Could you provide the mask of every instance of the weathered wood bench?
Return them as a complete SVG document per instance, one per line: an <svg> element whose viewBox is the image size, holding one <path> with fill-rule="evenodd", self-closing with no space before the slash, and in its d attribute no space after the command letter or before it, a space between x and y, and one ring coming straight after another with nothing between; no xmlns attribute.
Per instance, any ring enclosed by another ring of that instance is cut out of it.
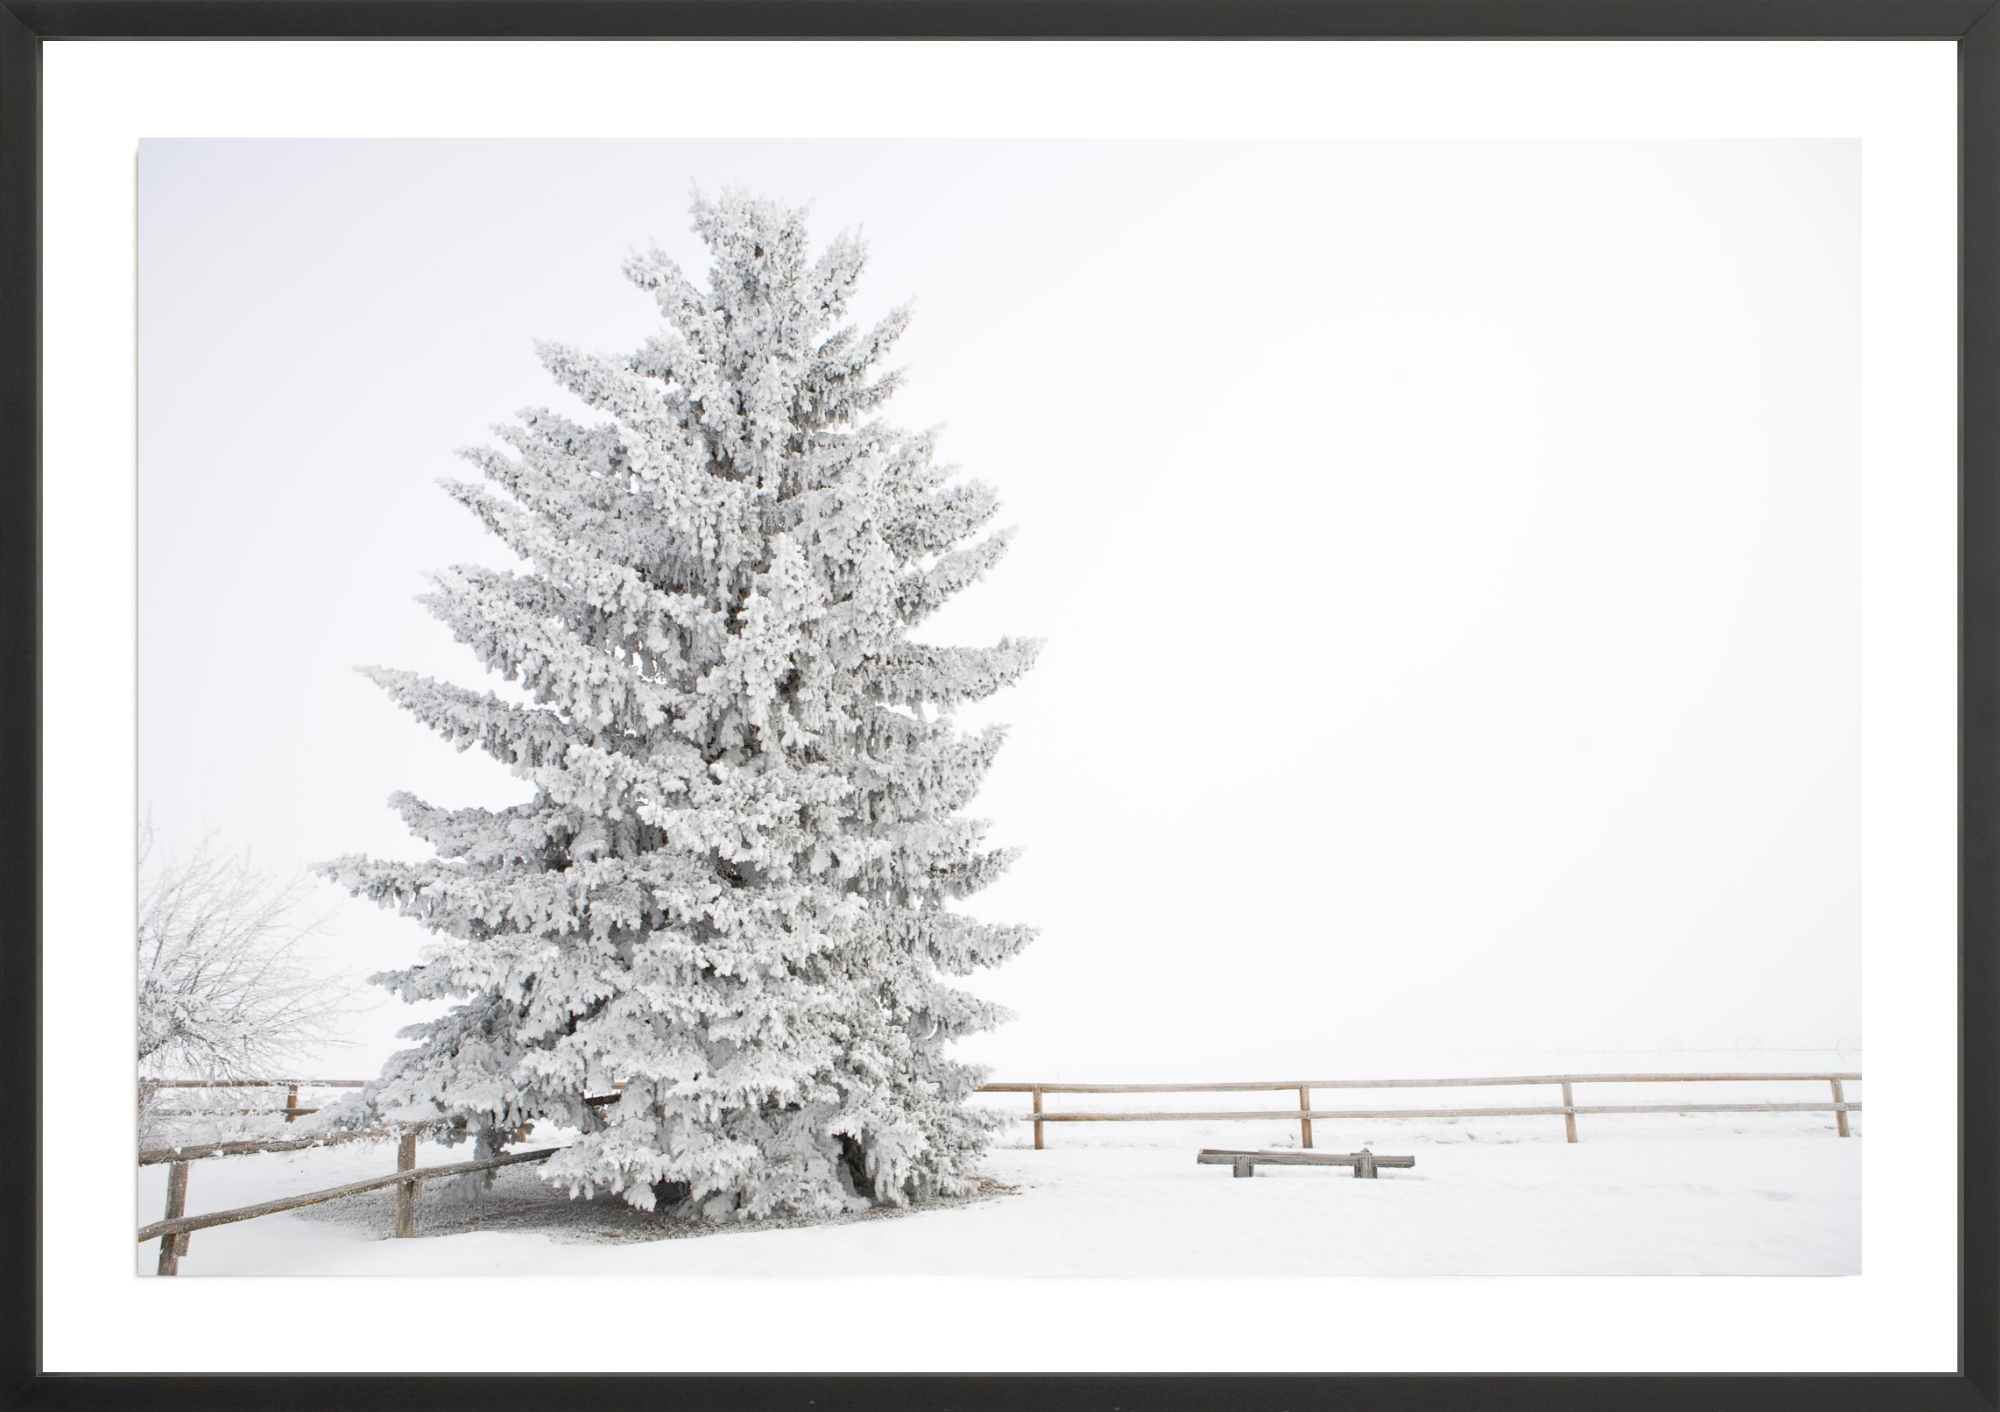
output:
<svg viewBox="0 0 2000 1412"><path fill-rule="evenodd" d="M1412 1168L1415 1164L1415 1156L1396 1156L1376 1155L1364 1148L1357 1153L1346 1154L1317 1152L1306 1150L1284 1151L1240 1151L1203 1149L1198 1153L1197 1164L1232 1165L1234 1177L1252 1177L1256 1165L1320 1165L1353 1167L1353 1177L1374 1179L1381 1167Z"/></svg>

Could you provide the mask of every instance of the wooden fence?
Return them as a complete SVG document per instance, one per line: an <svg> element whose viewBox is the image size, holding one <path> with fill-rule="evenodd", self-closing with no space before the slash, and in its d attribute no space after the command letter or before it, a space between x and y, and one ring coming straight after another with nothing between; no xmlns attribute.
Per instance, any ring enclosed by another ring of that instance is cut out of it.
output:
<svg viewBox="0 0 2000 1412"><path fill-rule="evenodd" d="M1844 1084L1863 1077L1857 1073L1581 1074L1431 1079L1320 1080L1191 1084L1120 1084L1000 1083L984 1085L979 1092L1031 1094L1032 1108L1022 1119L1034 1125L1034 1148L1043 1149L1046 1123L1116 1121L1299 1121L1302 1147L1312 1149L1315 1120L1557 1116L1564 1118L1567 1142L1577 1142L1576 1117L1596 1114L1834 1112L1838 1136L1850 1136L1848 1114L1863 1107L1845 1098ZM139 1228L137 1241L161 1240L158 1274L175 1276L192 1232L394 1186L397 1190L395 1237L414 1236L414 1204L423 1181L538 1160L561 1149L553 1147L425 1168L415 1166L418 1128L357 1130L304 1139L231 1141L141 1150L138 1165L169 1165L165 1219ZM301 1150L335 1143L398 1138L397 1172L313 1192L191 1217L184 1214L191 1162L207 1158ZM1580 1084L1718 1083L1828 1083L1831 1101L1790 1103L1577 1104L1573 1088ZM1399 1109L1314 1109L1314 1090L1365 1090L1553 1086L1561 1088L1561 1105ZM1046 1094L1234 1093L1238 1092L1297 1092L1298 1109L1194 1111L1046 1111ZM187 1115L284 1114L287 1122L318 1109L298 1105L300 1089L361 1087L364 1080L175 1081L156 1086L195 1089L287 1089L284 1109L186 1109ZM616 1102L615 1094L586 1098L592 1105Z"/></svg>
<svg viewBox="0 0 2000 1412"><path fill-rule="evenodd" d="M137 1164L169 1166L165 1219L140 1228L137 1243L160 1239L158 1274L175 1276L192 1232L397 1185L396 1237L414 1236L414 1203L423 1181L547 1156L554 1148L527 1154L506 1154L495 1159L423 1169L415 1167L417 1129L372 1129L332 1133L304 1139L223 1141L139 1150ZM386 1139L398 1138L398 1166L395 1174L239 1208L191 1217L184 1215L191 1162L208 1158L304 1150L340 1143ZM189 1080L143 1081L151 1089L210 1090L285 1089L285 1107L223 1108L208 1106L157 1110L157 1116L283 1116L288 1124L320 1109L299 1104L301 1089L360 1088L365 1080L303 1079L280 1078L259 1080Z"/></svg>
<svg viewBox="0 0 2000 1412"><path fill-rule="evenodd" d="M1045 1123L1119 1121L1299 1121L1302 1147L1313 1147L1313 1121L1432 1118L1562 1116L1568 1143L1578 1142L1576 1117L1601 1114L1833 1112L1839 1137L1850 1136L1848 1113L1861 1111L1862 1103L1847 1101L1843 1084L1862 1080L1859 1072L1826 1073L1580 1074L1422 1079L1352 1079L1186 1084L1118 1084L998 1083L985 1085L980 1092L1031 1094L1032 1109L1022 1119L1034 1125L1034 1148L1043 1149ZM1577 1104L1573 1089L1581 1084L1722 1083L1824 1083L1830 1085L1830 1101L1793 1103ZM1556 1086L1562 1095L1560 1105L1400 1109L1315 1109L1311 1098L1314 1090L1381 1090L1407 1088L1527 1087ZM1296 1092L1298 1110L1142 1111L1046 1111L1043 1098L1055 1094L1225 1093L1229 1092Z"/></svg>
<svg viewBox="0 0 2000 1412"><path fill-rule="evenodd" d="M394 1185L398 1188L394 1236L407 1239L415 1235L415 1201L424 1181L543 1159L561 1149L554 1147L500 1155L492 1158L421 1168L415 1163L418 1129L364 1131L329 1135L323 1138L269 1143L219 1143L181 1149L157 1149L140 1152L140 1165L168 1164L169 1172L165 1219L139 1228L137 1243L160 1239L158 1275L177 1275L180 1257L186 1253L191 1232L309 1206ZM344 1141L388 1139L398 1138L397 1172L272 1201L189 1217L184 1214L191 1162L209 1157L304 1149Z"/></svg>

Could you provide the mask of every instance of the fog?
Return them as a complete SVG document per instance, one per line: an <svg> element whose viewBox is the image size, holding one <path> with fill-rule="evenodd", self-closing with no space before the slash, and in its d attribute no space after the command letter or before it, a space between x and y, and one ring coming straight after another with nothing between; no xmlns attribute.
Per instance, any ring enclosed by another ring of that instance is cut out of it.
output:
<svg viewBox="0 0 2000 1412"><path fill-rule="evenodd" d="M450 454L523 406L570 406L533 357L534 337L622 352L660 324L618 265L650 240L701 271L687 193L737 184L812 207L815 241L861 226L873 252L860 317L916 299L892 421L945 427L943 456L1000 488L1017 543L999 570L924 626L926 640L1047 639L1026 681L961 718L1013 727L976 809L1023 856L971 909L1042 928L1022 957L970 983L1018 1016L962 1048L1006 1079L1222 1079L1397 1070L1399 1055L1494 1051L1694 1057L1857 1047L1860 1030L1860 148L1858 143L532 142L146 141L140 155L139 800L167 842L186 850L206 831L282 876L344 853L421 854L384 801L399 788L445 805L515 803L527 788L483 754L456 754L351 670L377 663L481 684L479 664L413 601L429 568L508 557L434 482L473 472ZM319 884L322 965L359 974L413 960L427 933ZM413 1012L390 999L357 1020L355 1047L318 1067L372 1074Z"/></svg>

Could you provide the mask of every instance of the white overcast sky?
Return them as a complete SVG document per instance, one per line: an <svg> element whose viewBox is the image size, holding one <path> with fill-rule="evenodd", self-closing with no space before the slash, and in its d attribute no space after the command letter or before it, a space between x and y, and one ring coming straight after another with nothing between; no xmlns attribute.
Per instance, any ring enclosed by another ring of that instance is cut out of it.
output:
<svg viewBox="0 0 2000 1412"><path fill-rule="evenodd" d="M145 141L140 154L140 805L182 850L206 829L280 874L344 853L420 854L384 800L401 788L441 804L509 804L526 788L483 754L455 754L351 670L375 662L480 684L481 668L413 601L429 568L507 557L434 482L473 472L450 454L523 406L568 405L532 356L535 337L624 352L658 326L656 307L619 273L622 256L653 239L701 273L687 192L737 184L812 207L815 241L862 226L873 252L859 315L916 299L893 421L945 425L943 456L1000 488L1017 546L995 575L925 626L934 640L1048 639L1027 680L965 719L1011 721L1012 737L976 807L1024 857L973 909L1044 929L1023 957L973 983L1019 1017L964 1049L1011 1079L1229 1079L1351 1068L1400 1051L1831 1047L1860 1035L1860 144L1851 142L1357 143ZM326 965L362 972L411 960L427 933L319 885ZM360 1022L361 1047L325 1067L372 1073L410 1012L389 1000Z"/></svg>

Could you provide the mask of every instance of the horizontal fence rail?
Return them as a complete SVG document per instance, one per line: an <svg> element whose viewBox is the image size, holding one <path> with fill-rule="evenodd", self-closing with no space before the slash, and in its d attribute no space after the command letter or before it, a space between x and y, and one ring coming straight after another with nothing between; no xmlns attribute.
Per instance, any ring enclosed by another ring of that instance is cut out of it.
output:
<svg viewBox="0 0 2000 1412"><path fill-rule="evenodd" d="M1299 1121L1303 1148L1313 1147L1313 1121L1485 1117L1563 1117L1567 1142L1577 1143L1576 1117L1604 1114L1829 1112L1835 1114L1837 1135L1850 1137L1849 1113L1862 1111L1862 1103L1847 1101L1843 1084L1862 1080L1860 1072L1766 1073L1719 1072L1715 1073L1558 1074L1405 1079L1348 1079L1149 1084L989 1083L980 1092L1030 1094L1033 1107L1021 1120L1033 1124L1035 1149L1045 1147L1044 1124L1065 1122L1256 1121ZM1583 1084L1692 1083L1786 1083L1813 1082L1829 1084L1830 1101L1789 1103L1727 1103L1577 1104L1573 1088ZM1382 1090L1412 1088L1536 1087L1551 1086L1561 1090L1561 1104L1490 1106L1454 1108L1355 1109L1314 1108L1311 1094L1316 1090ZM1296 1092L1297 1110L1046 1111L1043 1097L1057 1094L1256 1093Z"/></svg>
<svg viewBox="0 0 2000 1412"><path fill-rule="evenodd" d="M179 1080L140 1080L142 1084L155 1088L201 1089L240 1088L277 1088L294 1087L327 1088L366 1087L367 1080L275 1078L271 1079L206 1080L199 1079Z"/></svg>
<svg viewBox="0 0 2000 1412"><path fill-rule="evenodd" d="M221 1157L306 1150L352 1141L380 1140L397 1135L394 1129L367 1129L335 1132L302 1139L226 1141L142 1149L138 1152L138 1166L144 1166Z"/></svg>
<svg viewBox="0 0 2000 1412"><path fill-rule="evenodd" d="M1860 1072L1826 1073L1654 1073L1575 1074L1404 1079L1352 1079L1195 1083L1135 1084L988 1083L979 1091L996 1092L1097 1093L1226 1092L1287 1091L1298 1089L1374 1089L1552 1085L1561 1083L1746 1082L1861 1080Z"/></svg>
<svg viewBox="0 0 2000 1412"><path fill-rule="evenodd" d="M300 1106L299 1097L302 1088L359 1088L367 1086L364 1079L273 1079L193 1080L163 1080L141 1079L141 1090L201 1090L258 1088L288 1090L284 1108L245 1108L177 1107L156 1109L156 1117L262 1116L282 1114L288 1124L303 1116L318 1112L319 1108Z"/></svg>

